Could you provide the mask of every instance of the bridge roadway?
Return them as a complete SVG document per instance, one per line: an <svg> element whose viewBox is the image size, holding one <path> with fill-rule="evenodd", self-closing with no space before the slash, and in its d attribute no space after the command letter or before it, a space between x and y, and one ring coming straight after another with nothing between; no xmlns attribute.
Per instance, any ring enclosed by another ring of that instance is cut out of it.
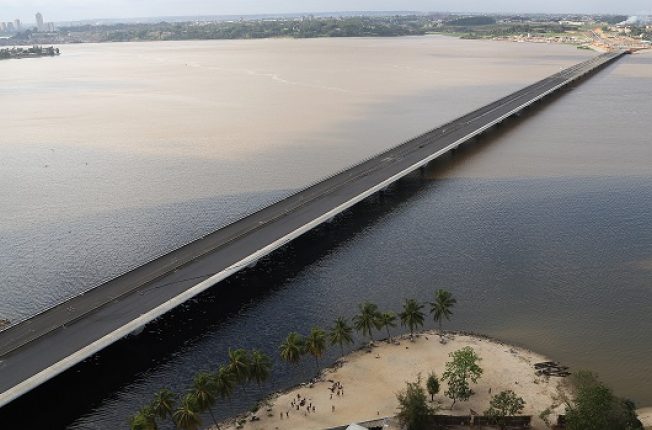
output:
<svg viewBox="0 0 652 430"><path fill-rule="evenodd" d="M131 271L12 326L0 332L0 407L48 380L231 275L362 200L537 101L578 79L618 59L623 53L601 55L562 71L334 175L295 194Z"/></svg>

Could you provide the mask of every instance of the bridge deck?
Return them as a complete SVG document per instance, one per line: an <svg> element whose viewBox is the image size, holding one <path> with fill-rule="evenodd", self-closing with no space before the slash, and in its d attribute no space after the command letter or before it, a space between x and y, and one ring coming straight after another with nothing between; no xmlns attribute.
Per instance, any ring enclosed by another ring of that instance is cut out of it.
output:
<svg viewBox="0 0 652 430"><path fill-rule="evenodd" d="M612 53L599 56L553 75L339 173L202 238L0 332L0 407L53 377L234 273L404 176L549 94L619 58L624 53Z"/></svg>

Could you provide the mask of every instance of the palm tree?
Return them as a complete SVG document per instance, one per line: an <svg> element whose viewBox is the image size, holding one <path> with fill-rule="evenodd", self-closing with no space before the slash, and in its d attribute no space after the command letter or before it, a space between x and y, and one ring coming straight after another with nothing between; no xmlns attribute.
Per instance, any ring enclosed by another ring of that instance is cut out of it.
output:
<svg viewBox="0 0 652 430"><path fill-rule="evenodd" d="M412 339L416 327L423 326L424 320L424 313L421 311L424 305L419 303L413 299L406 299L405 304L404 302L403 312L400 313L401 324L408 327L410 330L410 335Z"/></svg>
<svg viewBox="0 0 652 430"><path fill-rule="evenodd" d="M141 408L135 415L131 417L130 422L130 430L157 430L156 416L153 409L151 405L146 405Z"/></svg>
<svg viewBox="0 0 652 430"><path fill-rule="evenodd" d="M258 350L254 350L251 352L250 373L250 378L255 381L260 388L261 383L267 380L269 377L272 365L271 360L266 354Z"/></svg>
<svg viewBox="0 0 652 430"><path fill-rule="evenodd" d="M219 430L220 428L213 414L212 409L216 400L216 392L215 381L211 374L204 372L200 372L195 377L193 381L193 386L191 394L194 398L198 412L203 412L208 411L214 423Z"/></svg>
<svg viewBox="0 0 652 430"><path fill-rule="evenodd" d="M249 354L247 350L241 348L234 350L229 349L228 353L229 361L227 366L229 370L238 384L244 384L249 380L250 364Z"/></svg>
<svg viewBox="0 0 652 430"><path fill-rule="evenodd" d="M360 313L353 318L354 327L364 335L369 337L373 343L372 329L379 329L379 316L380 314L376 305L368 302L358 305Z"/></svg>
<svg viewBox="0 0 652 430"><path fill-rule="evenodd" d="M230 399L235 388L236 381L234 376L227 365L221 365L218 369L213 376L216 395L223 399Z"/></svg>
<svg viewBox="0 0 652 430"><path fill-rule="evenodd" d="M329 331L329 337L331 345L339 345L341 349L341 358L344 354L343 345L346 344L353 344L352 333L352 329L349 325L347 320L341 317L337 318L333 327Z"/></svg>
<svg viewBox="0 0 652 430"><path fill-rule="evenodd" d="M305 341L305 351L310 354L315 358L316 363L317 373L319 373L319 359L324 353L327 347L326 344L326 332L322 329L318 327L312 327L310 334Z"/></svg>
<svg viewBox="0 0 652 430"><path fill-rule="evenodd" d="M173 419L173 415L175 408L175 406L177 395L170 390L165 388L157 392L155 395L151 405L154 416L164 420L167 418Z"/></svg>
<svg viewBox="0 0 652 430"><path fill-rule="evenodd" d="M282 359L292 364L298 364L304 351L304 342L302 337L299 333L295 332L291 332L280 346L280 354Z"/></svg>
<svg viewBox="0 0 652 430"><path fill-rule="evenodd" d="M435 321L439 323L439 329L440 337L442 334L442 322L444 318L449 321L452 314L452 309L456 303L456 300L450 292L439 288L435 293L435 302L430 303L431 307L430 313L432 313Z"/></svg>
<svg viewBox="0 0 652 430"><path fill-rule="evenodd" d="M397 315L393 312L385 312L379 315L379 324L381 329L384 327L387 331L389 343L392 341L391 336L389 329L391 327L395 327L396 323Z"/></svg>
<svg viewBox="0 0 652 430"><path fill-rule="evenodd" d="M189 393L182 400L179 406L175 411L173 415L174 420L178 428L182 430L197 430L202 424L199 414L196 400L193 395Z"/></svg>

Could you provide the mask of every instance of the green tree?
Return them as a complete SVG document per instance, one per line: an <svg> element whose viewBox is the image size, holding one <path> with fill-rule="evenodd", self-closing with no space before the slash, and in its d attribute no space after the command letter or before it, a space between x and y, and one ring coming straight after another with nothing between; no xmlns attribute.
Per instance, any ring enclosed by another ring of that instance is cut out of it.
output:
<svg viewBox="0 0 652 430"><path fill-rule="evenodd" d="M193 395L189 393L182 400L180 404L175 411L173 415L173 418L178 428L182 430L196 430L201 426L202 422L200 417L196 400Z"/></svg>
<svg viewBox="0 0 652 430"><path fill-rule="evenodd" d="M244 384L249 380L250 364L250 358L247 350L240 348L233 350L229 349L228 354L228 369L231 373L238 384Z"/></svg>
<svg viewBox="0 0 652 430"><path fill-rule="evenodd" d="M392 340L389 328L391 327L395 327L397 318L396 314L393 312L385 312L380 314L378 319L379 325L379 329L385 328L387 330L388 338L389 343Z"/></svg>
<svg viewBox="0 0 652 430"><path fill-rule="evenodd" d="M236 380L234 376L227 365L221 365L218 369L213 376L216 395L223 399L230 399L232 395L236 385Z"/></svg>
<svg viewBox="0 0 652 430"><path fill-rule="evenodd" d="M212 375L204 372L200 372L194 377L192 390L191 393L195 400L196 407L198 412L203 412L208 411L214 423L218 429L220 428L213 414L212 409L216 401L216 392L215 381Z"/></svg>
<svg viewBox="0 0 652 430"><path fill-rule="evenodd" d="M146 405L141 408L135 415L131 417L129 424L131 430L157 430L158 428L156 421L156 415L151 405Z"/></svg>
<svg viewBox="0 0 652 430"><path fill-rule="evenodd" d="M310 334L305 340L305 351L310 354L315 358L317 373L319 373L319 360L323 355L326 349L326 335L325 331L318 327L312 327Z"/></svg>
<svg viewBox="0 0 652 430"><path fill-rule="evenodd" d="M429 429L429 416L435 413L436 409L429 405L427 401L427 397L425 391L421 385L421 378L419 374L416 382L406 382L406 389L397 394L397 399L399 404L397 417L403 428L410 430L425 430Z"/></svg>
<svg viewBox="0 0 652 430"><path fill-rule="evenodd" d="M359 314L353 317L353 323L356 330L362 333L364 337L368 336L373 343L373 329L379 330L379 318L380 314L377 305L367 302L364 303L358 305L359 310Z"/></svg>
<svg viewBox="0 0 652 430"><path fill-rule="evenodd" d="M419 327L422 327L424 323L424 314L422 310L424 306L413 299L406 299L403 308L403 312L400 313L401 324L408 327L410 331L410 336L413 337L414 335L414 330Z"/></svg>
<svg viewBox="0 0 652 430"><path fill-rule="evenodd" d="M431 307L430 311L433 315L434 321L438 323L440 336L442 335L442 323L443 319L450 321L450 317L452 316L452 309L457 302L450 292L439 288L435 293L435 301L430 303Z"/></svg>
<svg viewBox="0 0 652 430"><path fill-rule="evenodd" d="M331 345L339 345L341 350L341 358L344 354L343 346L345 344L349 345L353 343L352 333L352 329L348 323L346 319L340 317L336 319L333 327L329 331L329 338Z"/></svg>
<svg viewBox="0 0 652 430"><path fill-rule="evenodd" d="M477 365L481 359L472 348L467 346L448 355L453 359L445 364L445 371L441 377L448 382L448 390L444 393L453 400L452 409L458 399L464 401L469 399L472 393L469 385L469 381L476 383L484 371Z"/></svg>
<svg viewBox="0 0 652 430"><path fill-rule="evenodd" d="M431 401L434 401L434 396L439 393L440 388L440 384L439 380L434 372L431 372L428 377L426 381L426 387L428 392L431 396Z"/></svg>
<svg viewBox="0 0 652 430"><path fill-rule="evenodd" d="M151 405L154 415L158 418L162 420L169 419L173 420L173 415L175 408L176 401L177 395L170 390L166 388L160 390L156 393L154 397Z"/></svg>
<svg viewBox="0 0 652 430"><path fill-rule="evenodd" d="M258 350L254 350L251 352L250 375L251 380L255 381L259 387L262 383L268 379L271 371L272 365L270 357L264 353Z"/></svg>
<svg viewBox="0 0 652 430"><path fill-rule="evenodd" d="M507 390L493 396L490 401L490 406L484 413L486 416L491 417L496 424L500 426L501 430L504 430L507 423L507 417L514 416L519 414L524 410L525 401L511 390Z"/></svg>
<svg viewBox="0 0 652 430"><path fill-rule="evenodd" d="M304 350L304 342L302 337L299 333L295 332L291 332L280 346L280 352L281 358L289 363L294 365L298 364L303 354Z"/></svg>
<svg viewBox="0 0 652 430"><path fill-rule="evenodd" d="M616 397L610 389L598 380L597 375L591 372L579 371L572 377L575 388L574 402L568 402L566 409L566 425L568 430L633 430L644 429L641 423L637 418L633 402Z"/></svg>

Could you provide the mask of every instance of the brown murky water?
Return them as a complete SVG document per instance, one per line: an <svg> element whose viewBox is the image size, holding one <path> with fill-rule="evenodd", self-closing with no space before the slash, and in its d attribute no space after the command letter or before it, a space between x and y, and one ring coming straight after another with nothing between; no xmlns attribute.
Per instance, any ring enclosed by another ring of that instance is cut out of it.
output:
<svg viewBox="0 0 652 430"><path fill-rule="evenodd" d="M62 57L1 63L0 84L3 109L0 182L15 184L0 191L0 201L13 203L4 208L1 228L16 227L28 220L39 222L59 216L70 217L128 207L137 207L219 195L294 188L302 186L379 151L589 56L585 53L560 46L533 47L520 44L469 42L437 37L428 38L280 40L66 45Z"/></svg>

